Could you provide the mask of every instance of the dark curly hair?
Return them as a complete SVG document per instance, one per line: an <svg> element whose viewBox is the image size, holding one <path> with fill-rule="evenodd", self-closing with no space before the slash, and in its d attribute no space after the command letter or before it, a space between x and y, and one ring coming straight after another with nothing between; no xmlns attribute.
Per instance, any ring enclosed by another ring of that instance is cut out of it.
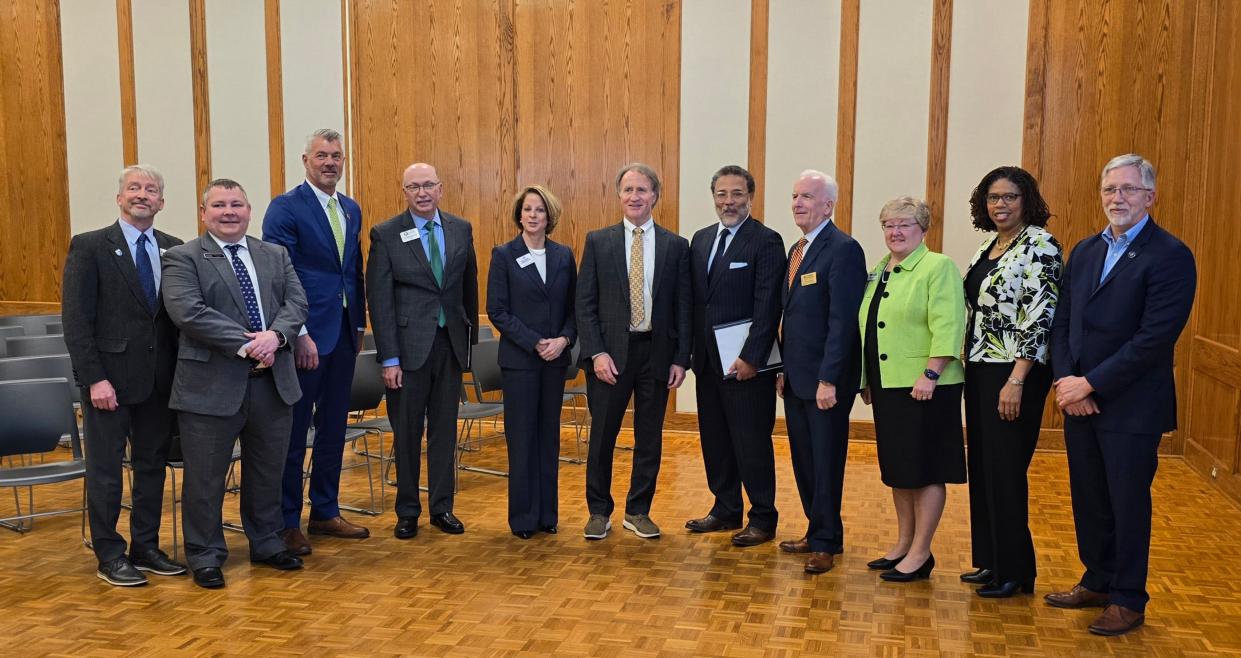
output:
<svg viewBox="0 0 1241 658"><path fill-rule="evenodd" d="M1039 190L1037 181L1028 171L1016 166L1001 166L987 173L972 192L970 198L970 205L973 226L978 230L994 232L998 229L989 216L986 196L992 184L1001 179L1007 179L1020 189L1022 206L1022 220L1027 224L1044 227L1052 216Z"/></svg>

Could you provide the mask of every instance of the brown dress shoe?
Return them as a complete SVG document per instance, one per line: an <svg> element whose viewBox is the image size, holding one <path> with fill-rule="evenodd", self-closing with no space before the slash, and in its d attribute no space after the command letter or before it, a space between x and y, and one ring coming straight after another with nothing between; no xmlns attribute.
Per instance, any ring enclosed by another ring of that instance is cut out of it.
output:
<svg viewBox="0 0 1241 658"><path fill-rule="evenodd" d="M1144 614L1137 612L1116 604L1109 604L1104 611L1088 628L1091 633L1106 636L1116 636L1124 634L1144 624Z"/></svg>
<svg viewBox="0 0 1241 658"><path fill-rule="evenodd" d="M369 529L351 523L338 516L329 520L310 520L307 527L309 534L327 535L338 538L351 539L364 539L370 536Z"/></svg>
<svg viewBox="0 0 1241 658"><path fill-rule="evenodd" d="M834 555L826 552L812 552L805 565L804 570L808 573L823 573L832 569L834 565Z"/></svg>
<svg viewBox="0 0 1241 658"><path fill-rule="evenodd" d="M807 538L803 536L802 538L795 540L788 540L780 542L778 546L783 552L798 554L807 553L811 552Z"/></svg>
<svg viewBox="0 0 1241 658"><path fill-rule="evenodd" d="M1050 605L1055 607L1072 609L1090 607L1102 607L1107 605L1109 600L1109 594L1092 591L1079 584L1066 592L1055 592L1045 595L1044 600Z"/></svg>
<svg viewBox="0 0 1241 658"><path fill-rule="evenodd" d="M303 556L311 554L312 550L311 544L299 528L287 528L278 533L286 548L289 552L296 556Z"/></svg>
<svg viewBox="0 0 1241 658"><path fill-rule="evenodd" d="M748 525L743 530L737 533L732 536L732 545L740 547L752 547L770 541L774 538L774 533Z"/></svg>

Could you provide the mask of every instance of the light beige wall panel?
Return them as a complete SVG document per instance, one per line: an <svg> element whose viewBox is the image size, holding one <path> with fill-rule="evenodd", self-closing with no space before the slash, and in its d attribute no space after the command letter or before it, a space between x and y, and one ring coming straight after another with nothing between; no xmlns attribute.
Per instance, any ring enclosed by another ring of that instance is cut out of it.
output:
<svg viewBox="0 0 1241 658"><path fill-rule="evenodd" d="M877 219L879 210L887 200L900 195L925 196L932 19L932 4L923 0L887 0L860 3L859 45L853 234L863 246L869 266L887 253Z"/></svg>
<svg viewBox="0 0 1241 658"><path fill-rule="evenodd" d="M969 198L974 187L989 170L1002 165L1021 165L1028 20L1028 0L990 0L986 2L960 1L954 3L945 190L943 252L954 259L963 272L984 234L974 229L970 219Z"/></svg>
<svg viewBox="0 0 1241 658"><path fill-rule="evenodd" d="M265 28L263 3L249 0L206 0L207 65L210 108L211 178L227 177L236 180L246 188L252 207L252 216L248 233L261 237L262 219L270 199L270 180L268 138Z"/></svg>
<svg viewBox="0 0 1241 658"><path fill-rule="evenodd" d="M679 231L688 239L698 230L717 221L709 186L711 175L725 164L745 165L748 151L750 0L686 0L682 6L681 93ZM676 410L681 411L697 411L692 371L676 394Z"/></svg>
<svg viewBox="0 0 1241 658"><path fill-rule="evenodd" d="M75 234L105 226L118 218L115 198L117 191L117 175L124 164L121 129L119 65L116 4L108 2L71 2L61 3L62 56L63 60L70 231Z"/></svg>
<svg viewBox="0 0 1241 658"><path fill-rule="evenodd" d="M286 189L304 181L305 172L301 159L307 136L319 128L331 128L344 133L344 82L342 64L341 2L337 0L298 0L294 3L287 0L281 6L281 52L284 108Z"/></svg>
<svg viewBox="0 0 1241 658"><path fill-rule="evenodd" d="M765 208L756 210L769 226L782 234L786 247L802 236L792 219L790 204L792 186L799 174L806 169L818 169L834 175L837 135L837 108L839 93L840 5L839 0L776 0L769 5L766 175Z"/></svg>
<svg viewBox="0 0 1241 658"><path fill-rule="evenodd" d="M156 221L164 230L184 239L194 238L198 233L195 158L189 16L188 3L162 0L133 0L133 22L137 131L139 159L156 167L164 174L166 185L166 206ZM106 29L115 31L115 20Z"/></svg>

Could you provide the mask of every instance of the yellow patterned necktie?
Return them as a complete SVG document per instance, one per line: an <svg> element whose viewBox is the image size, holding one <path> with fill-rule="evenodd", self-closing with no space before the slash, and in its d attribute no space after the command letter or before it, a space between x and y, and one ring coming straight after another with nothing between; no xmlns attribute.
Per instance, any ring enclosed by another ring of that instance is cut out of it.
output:
<svg viewBox="0 0 1241 658"><path fill-rule="evenodd" d="M630 327L635 328L641 325L645 319L644 302L644 257L643 228L634 228L630 257L629 276L631 315Z"/></svg>
<svg viewBox="0 0 1241 658"><path fill-rule="evenodd" d="M344 249L344 230L337 209L337 201L334 196L328 199L327 210L330 225L334 238L338 254L338 258L343 265Z"/></svg>

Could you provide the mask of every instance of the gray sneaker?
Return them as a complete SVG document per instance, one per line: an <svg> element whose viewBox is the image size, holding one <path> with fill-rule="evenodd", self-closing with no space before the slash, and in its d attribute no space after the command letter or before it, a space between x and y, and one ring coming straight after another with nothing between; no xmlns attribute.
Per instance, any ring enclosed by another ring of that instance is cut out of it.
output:
<svg viewBox="0 0 1241 658"><path fill-rule="evenodd" d="M660 536L660 528L645 514L640 514L634 515L626 514L624 518L623 527L633 532L640 538L656 538Z"/></svg>
<svg viewBox="0 0 1241 658"><path fill-rule="evenodd" d="M612 526L608 517L599 514L595 514L590 516L584 530L584 537L589 540L600 540L605 538Z"/></svg>

